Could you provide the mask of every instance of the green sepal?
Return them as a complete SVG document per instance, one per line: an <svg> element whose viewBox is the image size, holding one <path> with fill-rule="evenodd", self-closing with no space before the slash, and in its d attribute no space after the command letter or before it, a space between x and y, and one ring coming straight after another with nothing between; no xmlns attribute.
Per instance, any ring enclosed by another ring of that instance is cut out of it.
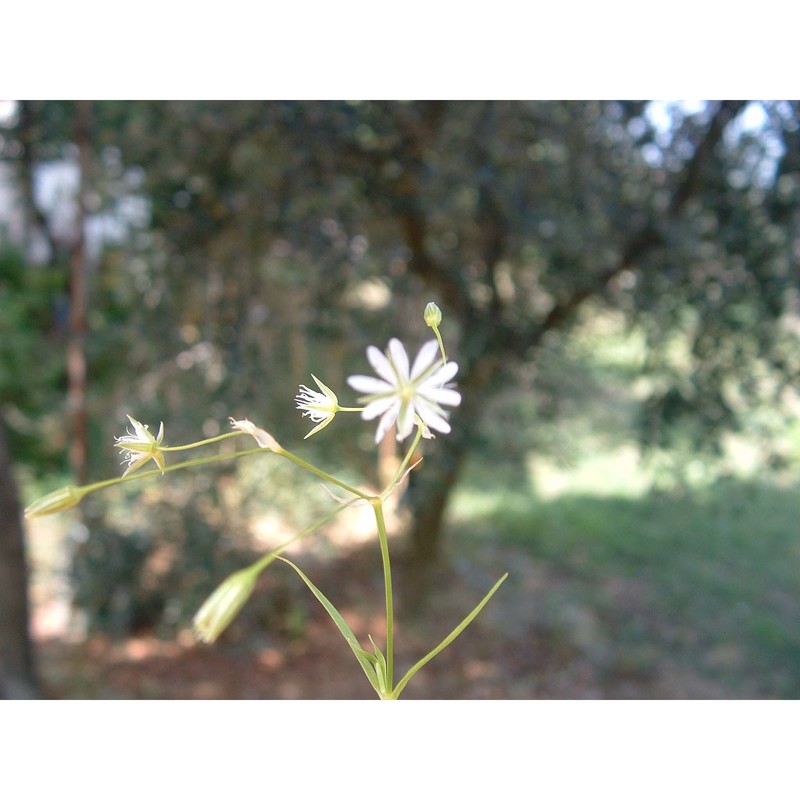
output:
<svg viewBox="0 0 800 800"><path fill-rule="evenodd" d="M387 679L387 663L384 655L375 643L371 635L367 635L376 654L370 658L375 659L375 667L380 688L382 695L386 693L388 688Z"/></svg>

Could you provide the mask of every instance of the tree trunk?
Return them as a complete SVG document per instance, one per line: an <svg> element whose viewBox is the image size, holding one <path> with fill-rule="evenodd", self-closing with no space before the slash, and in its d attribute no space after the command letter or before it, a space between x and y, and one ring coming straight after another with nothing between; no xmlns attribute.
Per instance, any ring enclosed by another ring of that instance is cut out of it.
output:
<svg viewBox="0 0 800 800"><path fill-rule="evenodd" d="M2 422L0 419L0 699L32 699L38 696L38 683L35 672L33 649L29 634L29 620L27 574L23 528L16 484L14 480Z"/></svg>
<svg viewBox="0 0 800 800"><path fill-rule="evenodd" d="M68 382L67 404L70 418L71 434L69 458L72 471L78 484L87 483L88 424L86 404L87 384L86 342L87 322L87 268L85 232L86 189L88 174L90 123L91 107L89 101L78 101L76 110L75 137L78 148L80 179L77 200L78 209L75 236L70 256L70 306L69 335L66 358Z"/></svg>
<svg viewBox="0 0 800 800"><path fill-rule="evenodd" d="M498 363L495 357L487 352L486 344L480 345L482 338L478 335L472 340L480 349L479 353L464 352L459 362L460 373L457 377L458 388L462 395L462 403L453 413L450 420L452 429L449 434L437 437L431 448L432 453L423 460L422 468L411 475L408 500L414 511L410 534L413 551L412 559L417 565L430 564L435 561L439 551L443 519L451 492L455 486L468 454L473 447L484 406L493 389L493 380L497 374Z"/></svg>
<svg viewBox="0 0 800 800"><path fill-rule="evenodd" d="M420 563L434 562L438 554L444 516L450 494L456 483L471 445L469 433L477 422L477 412L465 408L452 418L453 430L446 436L438 436L430 450L430 455L425 454L421 469L410 476L409 501L413 509L413 520L410 532L413 560Z"/></svg>

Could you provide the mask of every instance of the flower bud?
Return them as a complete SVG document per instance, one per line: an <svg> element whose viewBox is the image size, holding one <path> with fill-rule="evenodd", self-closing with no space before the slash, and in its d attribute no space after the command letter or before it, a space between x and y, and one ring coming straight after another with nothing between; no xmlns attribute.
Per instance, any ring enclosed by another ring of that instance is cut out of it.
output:
<svg viewBox="0 0 800 800"><path fill-rule="evenodd" d="M442 313L438 306L434 302L429 302L426 307L424 313L424 320L427 326L432 328L436 328L442 323Z"/></svg>
<svg viewBox="0 0 800 800"><path fill-rule="evenodd" d="M246 568L231 575L211 594L196 614L193 621L195 635L200 640L206 643L212 643L217 639L233 620L250 597L254 589L259 570L251 568Z"/></svg>
<svg viewBox="0 0 800 800"><path fill-rule="evenodd" d="M75 486L69 485L55 490L36 500L25 509L24 513L26 518L34 518L61 512L77 505L86 493Z"/></svg>

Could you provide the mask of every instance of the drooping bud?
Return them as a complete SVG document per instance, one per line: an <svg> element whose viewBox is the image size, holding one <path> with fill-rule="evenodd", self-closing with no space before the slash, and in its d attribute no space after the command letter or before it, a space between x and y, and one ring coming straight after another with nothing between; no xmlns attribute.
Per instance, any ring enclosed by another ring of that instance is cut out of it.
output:
<svg viewBox="0 0 800 800"><path fill-rule="evenodd" d="M62 487L47 494L30 504L24 512L26 518L35 518L64 511L77 505L81 500L86 492L74 486L70 485Z"/></svg>
<svg viewBox="0 0 800 800"><path fill-rule="evenodd" d="M213 643L230 624L250 597L254 589L259 570L251 568L246 568L231 575L211 594L195 615L193 622L195 635L200 640L206 643Z"/></svg>

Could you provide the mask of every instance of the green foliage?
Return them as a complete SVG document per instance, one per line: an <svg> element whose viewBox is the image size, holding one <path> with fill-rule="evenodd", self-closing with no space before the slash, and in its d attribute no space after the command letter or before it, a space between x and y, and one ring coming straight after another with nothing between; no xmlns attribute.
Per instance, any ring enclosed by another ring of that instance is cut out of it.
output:
<svg viewBox="0 0 800 800"><path fill-rule="evenodd" d="M62 409L58 399L64 384L64 361L59 347L64 335L65 286L63 271L52 268L30 266L19 251L6 247L0 250L0 404L10 425L9 435L14 458L40 471L63 467L66 442L63 432L58 429Z"/></svg>
<svg viewBox="0 0 800 800"><path fill-rule="evenodd" d="M634 436L657 456L669 450L689 462L698 450L717 454L730 430L763 434L765 448L792 407L800 365L796 320L798 207L800 192L797 102L706 103L694 110L675 105L662 125L643 102L99 102L91 104L91 208L119 217L124 206L138 200L146 212L114 245L106 244L91 274L88 335L92 473L105 472L127 412L155 427L163 419L171 443L219 432L229 416L252 418L289 443L307 432L291 401L297 386L317 372L339 393L346 375L363 369L363 346L418 329L418 308L433 297L445 311L450 356L460 363L466 401L452 421L466 433L418 476L446 493L468 447L509 466L518 486L530 452L557 454L563 464L576 461L587 430L602 431L598 447L611 449ZM13 392L31 427L26 453L37 443L65 452L63 399L22 391L31 384L23 365L49 370L43 386L62 376L58 349L28 333L49 329L45 310L64 285L34 289L46 272L27 268L13 279L28 282L28 289L0 295L11 338L1 342L0 392ZM34 102L18 132L34 166L69 156L76 114L73 103ZM375 468L368 435L363 446L354 420L341 420L353 432L345 457L367 475ZM320 434L307 447L324 460L329 439ZM632 341L635 351L617 359L609 350ZM760 129L741 124L753 110L763 115ZM598 349L614 362L598 366ZM636 383L636 395L619 390Z"/></svg>
<svg viewBox="0 0 800 800"><path fill-rule="evenodd" d="M101 435L109 436L132 405L184 425L187 434L235 413L265 419L297 434L301 429L290 407L291 390L322 364L345 376L360 345L405 332L424 283L451 309L450 324L469 334L454 351L465 377L475 363L493 360L513 380L580 322L575 297L618 310L643 332L646 351L640 368L653 379L643 418L643 443L669 441L672 421L689 415L698 422L690 435L700 447L710 443L764 397L764 381L753 378L755 362L785 381L798 376L795 339L783 326L795 287L790 243L798 222L797 106L789 103L708 103L690 113L674 105L668 125L656 125L647 103L364 102L99 102L92 105L93 183L102 209L136 196L149 208L149 221L107 252L95 282L90 344L93 378L102 385L122 381L121 363L140 378L125 394L97 391L95 416L109 420ZM70 103L30 103L35 159L53 159L71 135ZM547 374L540 368L535 383L523 375L540 404L555 409ZM742 126L743 110L762 109L762 130ZM675 336L688 342L686 359L677 366L670 355ZM289 383L264 379L266 365L278 365ZM740 402L731 403L728 383L733 377ZM202 407L186 398L203 397Z"/></svg>

